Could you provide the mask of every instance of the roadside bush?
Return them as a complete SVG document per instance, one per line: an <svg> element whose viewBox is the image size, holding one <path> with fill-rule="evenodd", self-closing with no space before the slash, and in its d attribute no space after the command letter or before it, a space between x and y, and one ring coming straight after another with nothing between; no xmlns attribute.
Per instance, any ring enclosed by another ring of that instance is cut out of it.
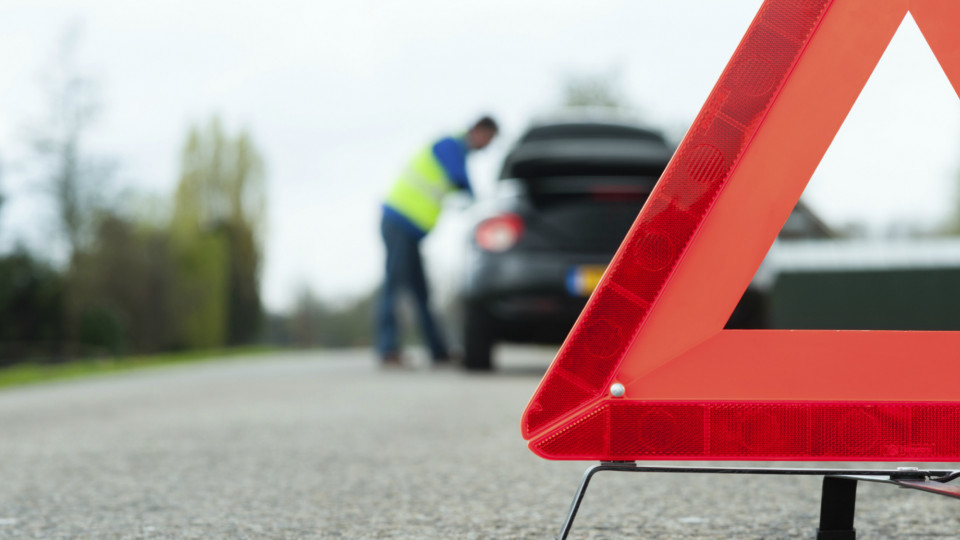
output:
<svg viewBox="0 0 960 540"><path fill-rule="evenodd" d="M8 365L25 359L48 360L59 359L62 354L64 296L64 277L47 264L33 257L23 249L19 248L11 254L0 256L0 365Z"/></svg>

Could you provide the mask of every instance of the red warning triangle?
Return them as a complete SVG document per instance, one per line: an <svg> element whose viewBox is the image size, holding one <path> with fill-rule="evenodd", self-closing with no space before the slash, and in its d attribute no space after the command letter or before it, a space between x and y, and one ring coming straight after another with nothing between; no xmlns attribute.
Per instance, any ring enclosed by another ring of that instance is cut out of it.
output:
<svg viewBox="0 0 960 540"><path fill-rule="evenodd" d="M910 12L954 87L960 92L960 3L954 0L766 0L531 400L523 416L522 431L535 454L552 459L623 460L661 459L758 460L960 460L960 332L723 330L725 324L906 14Z"/></svg>

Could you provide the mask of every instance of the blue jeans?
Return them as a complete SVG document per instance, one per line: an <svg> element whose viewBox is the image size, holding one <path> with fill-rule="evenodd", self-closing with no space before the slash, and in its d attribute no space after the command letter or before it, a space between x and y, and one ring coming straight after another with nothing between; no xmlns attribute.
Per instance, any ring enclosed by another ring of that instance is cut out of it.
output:
<svg viewBox="0 0 960 540"><path fill-rule="evenodd" d="M428 290L419 247L419 241L404 229L403 225L388 217L383 217L381 224L381 230L386 249L386 273L377 316L377 349L382 358L400 353L398 325L396 314L396 304L401 291L405 290L412 295L422 331L434 361L448 359L448 349L428 305Z"/></svg>

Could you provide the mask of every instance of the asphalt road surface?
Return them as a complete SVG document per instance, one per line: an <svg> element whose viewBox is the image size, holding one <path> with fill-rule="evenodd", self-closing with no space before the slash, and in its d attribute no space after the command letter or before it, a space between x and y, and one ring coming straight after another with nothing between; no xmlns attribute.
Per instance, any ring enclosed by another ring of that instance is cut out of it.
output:
<svg viewBox="0 0 960 540"><path fill-rule="evenodd" d="M556 534L586 463L545 462L529 452L519 434L519 417L552 353L547 349L505 349L503 373L472 377L452 371L381 372L367 351L290 353L161 368L0 391L0 539L246 539L379 538L550 539ZM570 538L813 538L819 511L819 478L617 474L605 472L596 478ZM960 538L960 501L887 486L860 483L857 513L858 538Z"/></svg>

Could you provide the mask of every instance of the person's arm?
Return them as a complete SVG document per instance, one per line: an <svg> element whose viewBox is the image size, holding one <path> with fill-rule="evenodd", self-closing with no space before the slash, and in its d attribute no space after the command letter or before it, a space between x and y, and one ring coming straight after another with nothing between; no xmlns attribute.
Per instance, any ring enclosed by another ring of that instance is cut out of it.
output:
<svg viewBox="0 0 960 540"><path fill-rule="evenodd" d="M447 137L437 142L433 148L433 152L436 157L448 176L454 184L472 196L473 192L466 168L466 154L461 142L451 137Z"/></svg>

